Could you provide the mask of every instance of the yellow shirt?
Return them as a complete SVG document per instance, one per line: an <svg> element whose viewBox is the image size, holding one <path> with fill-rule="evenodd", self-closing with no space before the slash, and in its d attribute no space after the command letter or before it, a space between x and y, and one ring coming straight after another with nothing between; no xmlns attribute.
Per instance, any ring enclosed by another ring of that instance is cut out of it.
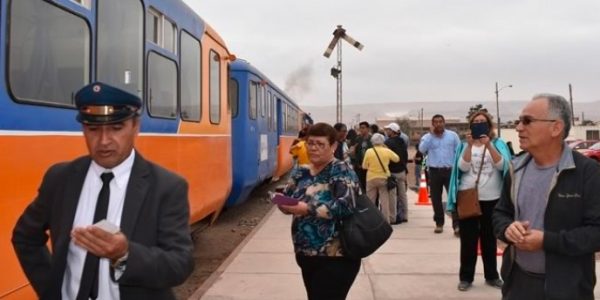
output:
<svg viewBox="0 0 600 300"><path fill-rule="evenodd" d="M382 178L384 179L390 176L389 167L389 162L399 162L400 160L399 156L391 150L385 147L377 145L372 148L369 148L365 153L364 159L362 163L362 167L367 171L366 181L368 181L377 178ZM384 171L374 151L375 149L385 169Z"/></svg>
<svg viewBox="0 0 600 300"><path fill-rule="evenodd" d="M304 140L300 140L299 142L292 146L291 146L290 150L290 154L291 154L296 158L299 165L305 165L310 163L308 156L307 148L306 143Z"/></svg>

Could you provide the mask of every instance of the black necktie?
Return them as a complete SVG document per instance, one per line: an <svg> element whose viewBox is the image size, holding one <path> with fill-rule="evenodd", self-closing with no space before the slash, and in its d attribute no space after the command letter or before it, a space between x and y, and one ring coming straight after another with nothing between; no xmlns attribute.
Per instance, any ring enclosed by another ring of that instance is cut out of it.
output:
<svg viewBox="0 0 600 300"><path fill-rule="evenodd" d="M96 299L98 295L98 277L99 257L96 256L88 252L85 261L80 284L80 288L77 297L78 300ZM101 177L103 184L98 197L93 222L94 224L101 220L106 218L107 214L110 194L109 182L114 178L114 173L103 173Z"/></svg>

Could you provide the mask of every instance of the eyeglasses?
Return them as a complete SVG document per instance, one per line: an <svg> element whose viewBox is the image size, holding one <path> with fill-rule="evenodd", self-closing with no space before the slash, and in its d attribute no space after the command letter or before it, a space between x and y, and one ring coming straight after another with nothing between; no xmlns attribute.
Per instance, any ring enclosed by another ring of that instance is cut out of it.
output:
<svg viewBox="0 0 600 300"><path fill-rule="evenodd" d="M324 143L313 141L309 141L305 144L310 148L311 147L315 147L319 149L324 149L324 148L329 145Z"/></svg>
<svg viewBox="0 0 600 300"><path fill-rule="evenodd" d="M530 116L521 116L520 115L519 120L516 121L515 124L518 125L522 123L524 126L528 126L529 125L533 122L554 122L558 120L552 119L540 119L534 118Z"/></svg>

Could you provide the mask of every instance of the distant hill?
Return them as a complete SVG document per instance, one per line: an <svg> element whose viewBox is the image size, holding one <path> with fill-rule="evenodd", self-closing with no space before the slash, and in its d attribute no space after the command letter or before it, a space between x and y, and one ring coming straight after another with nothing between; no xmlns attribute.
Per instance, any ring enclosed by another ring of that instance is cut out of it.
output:
<svg viewBox="0 0 600 300"><path fill-rule="evenodd" d="M376 103L344 105L343 110L343 115L344 123L352 125L364 120L371 122L377 118L390 117L390 118L406 116L412 118L417 118L423 108L424 119L429 120L435 114L441 114L448 118L464 118L470 107L481 103L492 115L496 116L496 105L494 101L490 102L418 102L396 103ZM310 113L315 122L322 122L335 123L335 105L330 106L301 106L303 110ZM600 121L600 101L590 102L574 103L575 117L581 118L581 112L585 113L585 119L596 121ZM500 109L502 122L516 119L527 102L528 101L505 101L500 103Z"/></svg>

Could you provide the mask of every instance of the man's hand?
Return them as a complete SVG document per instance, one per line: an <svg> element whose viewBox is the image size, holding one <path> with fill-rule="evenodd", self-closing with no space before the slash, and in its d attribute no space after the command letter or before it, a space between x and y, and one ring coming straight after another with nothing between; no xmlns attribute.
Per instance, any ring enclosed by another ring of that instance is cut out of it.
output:
<svg viewBox="0 0 600 300"><path fill-rule="evenodd" d="M528 233L529 221L519 222L521 221L516 221L514 222L508 226L504 233L505 237L511 242L515 244L523 242L525 239L525 237Z"/></svg>
<svg viewBox="0 0 600 300"><path fill-rule="evenodd" d="M74 228L71 233L71 236L74 243L91 253L99 257L109 258L113 261L123 257L128 251L128 241L125 235L121 232L114 234L105 231L95 226L91 225L92 226Z"/></svg>
<svg viewBox="0 0 600 300"><path fill-rule="evenodd" d="M280 205L278 206L281 211L285 213L289 213L290 214L303 216L308 214L308 206L306 202L300 201L299 201L297 205L290 206L288 205Z"/></svg>
<svg viewBox="0 0 600 300"><path fill-rule="evenodd" d="M528 251L537 251L542 249L543 247L543 240L544 234L542 231L538 230L530 230L525 236L523 241L519 243L514 244L518 249Z"/></svg>

